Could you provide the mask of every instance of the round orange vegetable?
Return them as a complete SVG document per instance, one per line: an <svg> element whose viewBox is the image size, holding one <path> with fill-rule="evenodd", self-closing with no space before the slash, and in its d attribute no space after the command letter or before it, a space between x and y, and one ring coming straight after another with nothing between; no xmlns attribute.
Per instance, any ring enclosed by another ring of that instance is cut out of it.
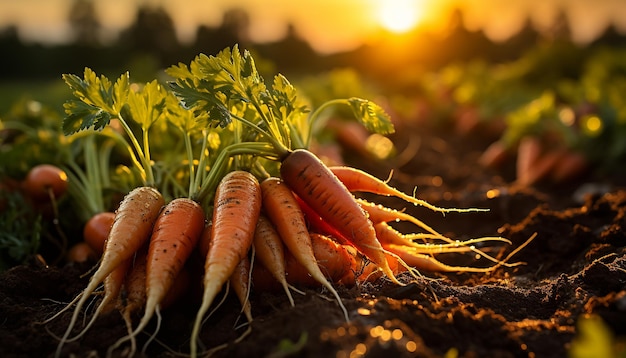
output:
<svg viewBox="0 0 626 358"><path fill-rule="evenodd" d="M86 223L83 230L83 236L84 240L98 255L102 254L105 244L111 230L115 217L115 212L102 212L95 215L90 219Z"/></svg>
<svg viewBox="0 0 626 358"><path fill-rule="evenodd" d="M68 176L63 170L56 166L48 164L41 164L31 168L24 180L23 185L25 191L33 200L44 200L49 199L51 194L55 197L60 197L67 191L68 181Z"/></svg>

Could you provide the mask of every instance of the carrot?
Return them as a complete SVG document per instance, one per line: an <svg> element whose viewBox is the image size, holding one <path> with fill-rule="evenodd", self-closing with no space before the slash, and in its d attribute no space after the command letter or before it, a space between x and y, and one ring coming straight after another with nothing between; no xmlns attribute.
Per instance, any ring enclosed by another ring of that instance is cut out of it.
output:
<svg viewBox="0 0 626 358"><path fill-rule="evenodd" d="M460 212L479 211L482 209L473 209L441 208L433 205L425 201L406 194L397 189L392 187L385 182L364 171L355 168L344 166L333 166L328 168L346 187L351 192L367 192L381 195L397 197L415 205L423 206L437 212L447 213L448 212Z"/></svg>
<svg viewBox="0 0 626 358"><path fill-rule="evenodd" d="M242 306L242 310L250 324L252 320L251 306L249 301L250 281L250 276L251 264L248 257L244 257L236 267L229 279L229 283L232 287Z"/></svg>
<svg viewBox="0 0 626 358"><path fill-rule="evenodd" d="M115 220L113 224L98 268L90 279L88 284L81 294L67 329L60 341L54 356L59 358L63 346L76 322L80 311L88 298L106 278L112 272L123 262L132 257L147 240L151 234L153 225L164 203L162 195L155 188L142 186L134 189L125 196L116 212Z"/></svg>
<svg viewBox="0 0 626 358"><path fill-rule="evenodd" d="M516 183L524 186L533 185L546 178L554 169L558 164L564 154L564 150L552 150L540 155L530 167L517 178Z"/></svg>
<svg viewBox="0 0 626 358"><path fill-rule="evenodd" d="M217 187L215 195L209 246L204 269L205 269L203 282L204 288L202 302L196 316L192 330L190 342L190 353L192 357L197 357L197 343L202 321L212 302L223 286L229 279L236 267L247 254L252 244L254 233L261 208L261 193L259 183L253 175L245 171L233 171L224 176Z"/></svg>
<svg viewBox="0 0 626 358"><path fill-rule="evenodd" d="M509 150L504 142L500 140L494 142L485 149L478 160L481 165L488 168L497 168L502 166L507 160L511 154Z"/></svg>
<svg viewBox="0 0 626 358"><path fill-rule="evenodd" d="M83 231L83 238L85 242L87 242L98 255L102 254L105 244L111 230L111 227L115 218L115 213L106 211L107 212L101 212L91 217L85 224Z"/></svg>
<svg viewBox="0 0 626 358"><path fill-rule="evenodd" d="M316 232L322 234L327 235L338 241L342 244L346 244L349 242L337 229L332 226L327 222L304 201L301 198L294 194L299 206L303 213L308 225L310 231Z"/></svg>
<svg viewBox="0 0 626 358"><path fill-rule="evenodd" d="M356 269L356 261L354 256L347 248L347 247L336 242L330 238L324 235L316 233L310 233L311 240L315 257L321 270L331 282L338 282L346 277Z"/></svg>
<svg viewBox="0 0 626 358"><path fill-rule="evenodd" d="M348 314L336 290L324 275L317 264L305 219L291 190L283 181L275 177L266 178L261 184L261 188L263 197L263 207L270 220L275 225L276 229L288 250L294 257L308 272L313 278L329 290L336 298L342 310L347 321L349 320Z"/></svg>
<svg viewBox="0 0 626 358"><path fill-rule="evenodd" d="M525 185L529 182L528 173L539 158L543 150L543 147L539 138L532 136L526 136L520 140L517 148L516 171L517 180L520 184Z"/></svg>
<svg viewBox="0 0 626 358"><path fill-rule="evenodd" d="M282 286L289 299L291 306L295 305L285 275L285 252L284 245L278 233L269 219L264 214L260 214L255 231L253 243L256 256L264 267L267 268L272 275Z"/></svg>
<svg viewBox="0 0 626 358"><path fill-rule="evenodd" d="M140 310L144 307L146 300L146 278L147 254L143 249L140 254L138 254L133 263L132 267L128 273L124 281L123 292L124 292L123 297L118 304L119 304L119 309L127 327L128 334L131 338L131 352L134 352L136 348L136 342L132 334L132 315Z"/></svg>
<svg viewBox="0 0 626 358"><path fill-rule="evenodd" d="M144 314L134 331L129 335L122 338L110 348L110 352L123 342L129 340L133 341L137 334L143 331L155 314L159 315L161 304L196 245L204 227L204 211L199 204L188 198L177 198L168 203L156 220L150 240L147 257L145 291L146 297ZM131 349L130 357L134 354L134 345ZM145 349L150 341L143 347Z"/></svg>
<svg viewBox="0 0 626 358"><path fill-rule="evenodd" d="M120 297L120 294L125 280L125 276L130 266L132 259L126 260L116 267L116 269L107 276L104 281L104 295L97 307L89 322L85 326L76 336L67 339L66 342L74 341L82 337L91 327L102 313L111 311L119 303L115 301ZM50 321L53 317L47 321Z"/></svg>
<svg viewBox="0 0 626 358"><path fill-rule="evenodd" d="M302 149L298 149L293 151L283 159L280 169L281 176L287 185L328 223L334 227L360 251L378 266L384 272L387 277L397 284L401 284L396 278L389 266L383 249L378 241L372 224L368 219L365 213L343 183L311 152Z"/></svg>

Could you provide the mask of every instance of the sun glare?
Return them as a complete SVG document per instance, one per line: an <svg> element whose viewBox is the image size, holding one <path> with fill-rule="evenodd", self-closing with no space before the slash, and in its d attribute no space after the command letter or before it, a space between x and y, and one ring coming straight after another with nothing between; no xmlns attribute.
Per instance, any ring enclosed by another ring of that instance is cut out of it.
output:
<svg viewBox="0 0 626 358"><path fill-rule="evenodd" d="M422 15L423 7L420 0L380 0L379 7L379 11L378 15L381 26L390 31L397 33L407 32L416 26L421 19Z"/></svg>

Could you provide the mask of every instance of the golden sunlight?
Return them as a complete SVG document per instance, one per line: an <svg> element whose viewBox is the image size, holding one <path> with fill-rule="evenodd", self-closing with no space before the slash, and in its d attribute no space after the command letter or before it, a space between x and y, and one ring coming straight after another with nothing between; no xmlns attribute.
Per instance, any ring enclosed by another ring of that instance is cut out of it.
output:
<svg viewBox="0 0 626 358"><path fill-rule="evenodd" d="M392 32L399 33L407 32L413 28L422 20L423 14L423 0L380 0L379 4L378 21L382 27Z"/></svg>

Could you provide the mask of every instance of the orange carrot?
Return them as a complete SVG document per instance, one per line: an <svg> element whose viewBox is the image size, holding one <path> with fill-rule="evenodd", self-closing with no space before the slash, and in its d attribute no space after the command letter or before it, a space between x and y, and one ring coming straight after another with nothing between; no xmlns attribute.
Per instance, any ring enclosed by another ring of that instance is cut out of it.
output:
<svg viewBox="0 0 626 358"><path fill-rule="evenodd" d="M261 208L261 193L259 184L256 178L248 172L242 171L233 171L224 176L218 185L215 195L209 246L204 269L205 269L203 282L204 288L202 302L195 319L190 340L190 353L192 357L197 356L197 343L202 321L212 302L223 286L229 279L236 267L247 254L252 244L254 233Z"/></svg>
<svg viewBox="0 0 626 358"><path fill-rule="evenodd" d="M153 225L164 203L162 195L155 189L151 187L138 187L125 196L116 212L116 216L113 224L98 268L81 294L67 329L60 341L54 356L59 357L62 352L62 348L75 324L81 309L89 297L105 279L115 269L126 260L132 257L147 240L151 234Z"/></svg>
<svg viewBox="0 0 626 358"><path fill-rule="evenodd" d="M334 227L360 251L378 266L385 274L389 278L397 284L401 284L396 278L389 266L383 249L378 241L372 224L368 219L365 213L343 183L313 154L306 150L299 149L293 151L283 160L280 168L281 176L288 186L327 222Z"/></svg>
<svg viewBox="0 0 626 358"><path fill-rule="evenodd" d="M397 189L392 187L385 182L364 171L355 168L344 166L333 166L328 168L346 187L351 192L367 192L381 195L397 197L415 205L423 206L435 211L444 213L451 212L466 212L480 210L478 209L440 208L425 201L406 194Z"/></svg>
<svg viewBox="0 0 626 358"><path fill-rule="evenodd" d="M546 178L554 169L558 164L565 152L559 149L548 151L535 160L535 161L522 175L517 178L516 183L526 186L535 184Z"/></svg>
<svg viewBox="0 0 626 358"><path fill-rule="evenodd" d="M517 151L516 168L516 174L517 180L520 184L525 185L530 181L527 179L528 173L539 158L543 150L543 147L539 138L532 136L526 136L521 139L518 145Z"/></svg>
<svg viewBox="0 0 626 358"><path fill-rule="evenodd" d="M500 167L504 164L511 154L505 143L499 140L494 142L483 152L478 160L479 163L485 167L490 168L496 168Z"/></svg>
<svg viewBox="0 0 626 358"><path fill-rule="evenodd" d="M82 337L91 327L102 313L112 311L118 303L117 301L120 295L125 280L125 276L130 266L132 259L129 259L124 261L112 272L106 277L103 284L104 288L104 294L89 322L85 326L80 333L73 337L66 340L66 342L74 341Z"/></svg>
<svg viewBox="0 0 626 358"><path fill-rule="evenodd" d="M161 304L179 273L194 249L202 233L205 218L203 208L190 198L177 198L168 203L156 220L150 242L146 264L146 298L144 314L138 325L131 334L121 339L111 347L110 351L116 348L123 342L129 340L133 341L137 334L144 330L155 313L159 315ZM134 354L134 345L131 349L130 357Z"/></svg>
<svg viewBox="0 0 626 358"><path fill-rule="evenodd" d="M348 314L337 292L321 271L316 261L310 237L303 214L290 188L282 181L279 178L271 177L266 179L261 183L261 187L263 198L263 207L269 218L275 226L277 231L288 250L301 265L305 267L309 274L317 281L329 290L336 298L345 315L346 320L349 320Z"/></svg>
<svg viewBox="0 0 626 358"><path fill-rule="evenodd" d="M144 248L136 257L124 281L123 296L119 303L119 309L125 322L127 328L128 334L131 338L131 351L134 352L136 348L136 342L132 333L132 315L144 308L146 300L146 278L147 254Z"/></svg>
<svg viewBox="0 0 626 358"><path fill-rule="evenodd" d="M356 264L355 258L353 254L349 252L346 246L339 244L330 238L324 235L315 233L310 233L311 240L315 257L321 270L331 282L338 282L355 270Z"/></svg>
<svg viewBox="0 0 626 358"><path fill-rule="evenodd" d="M242 310L250 324L252 320L251 306L249 301L250 281L250 261L248 257L244 257L237 266L230 277L229 282L232 287L242 306Z"/></svg>
<svg viewBox="0 0 626 358"><path fill-rule="evenodd" d="M329 236L336 240L342 244L347 244L349 241L336 229L327 222L304 201L296 195L294 194L297 200L299 206L303 213L308 225L310 231L315 232Z"/></svg>
<svg viewBox="0 0 626 358"><path fill-rule="evenodd" d="M253 244L256 256L264 267L267 268L274 278L281 284L285 291L292 306L294 306L294 302L285 275L285 252L284 245L278 233L273 225L265 215L261 214L258 220L255 232Z"/></svg>

